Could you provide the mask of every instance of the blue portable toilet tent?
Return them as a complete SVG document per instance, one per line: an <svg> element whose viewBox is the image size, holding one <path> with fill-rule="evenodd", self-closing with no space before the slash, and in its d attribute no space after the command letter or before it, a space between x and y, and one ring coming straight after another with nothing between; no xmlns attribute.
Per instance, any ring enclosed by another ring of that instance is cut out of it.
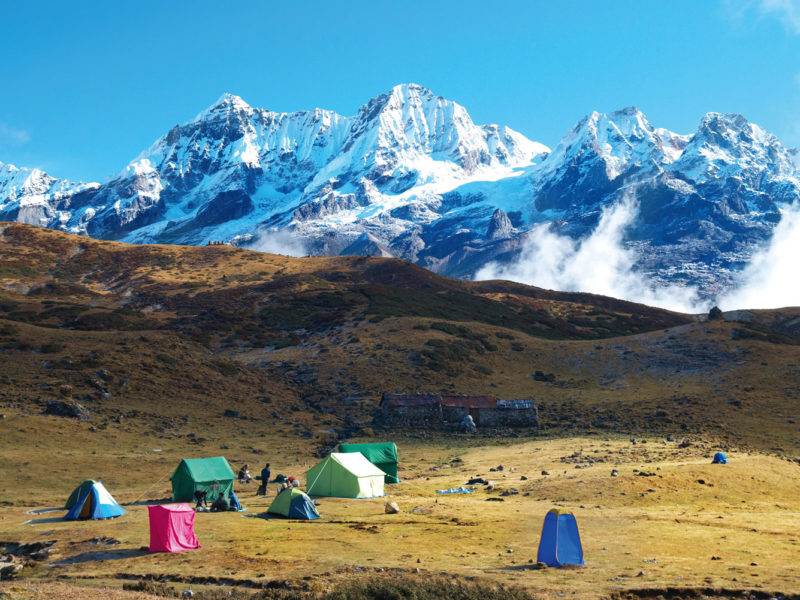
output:
<svg viewBox="0 0 800 600"><path fill-rule="evenodd" d="M571 512L558 509L551 509L545 517L538 552L537 562L542 562L550 566L559 566L567 564L584 565L582 547L576 520Z"/></svg>
<svg viewBox="0 0 800 600"><path fill-rule="evenodd" d="M103 519L117 517L127 513L115 500L106 489L101 482L92 482L94 483L83 492L64 518L69 520L86 519Z"/></svg>
<svg viewBox="0 0 800 600"><path fill-rule="evenodd" d="M717 452L714 456L712 462L712 464L726 464L728 463L726 454L722 452Z"/></svg>

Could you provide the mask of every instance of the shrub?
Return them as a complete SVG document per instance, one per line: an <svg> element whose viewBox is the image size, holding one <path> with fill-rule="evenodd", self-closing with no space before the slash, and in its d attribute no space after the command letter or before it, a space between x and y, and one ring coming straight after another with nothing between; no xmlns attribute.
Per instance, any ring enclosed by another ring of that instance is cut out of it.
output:
<svg viewBox="0 0 800 600"><path fill-rule="evenodd" d="M64 346L60 344L52 342L44 343L40 348L40 353L56 353L61 352L64 348Z"/></svg>

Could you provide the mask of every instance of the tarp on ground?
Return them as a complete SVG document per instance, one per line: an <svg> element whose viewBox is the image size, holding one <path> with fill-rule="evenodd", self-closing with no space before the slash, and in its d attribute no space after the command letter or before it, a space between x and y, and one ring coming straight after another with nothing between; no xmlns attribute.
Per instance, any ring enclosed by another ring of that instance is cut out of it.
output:
<svg viewBox="0 0 800 600"><path fill-rule="evenodd" d="M232 489L235 476L227 461L223 456L206 458L186 459L182 460L171 477L173 493L173 500L181 502L189 502L194 501L194 493L199 490L207 492L207 498L210 502L216 499L221 491L226 499Z"/></svg>
<svg viewBox="0 0 800 600"><path fill-rule="evenodd" d="M551 509L545 517L538 552L537 561L542 562L550 566L559 566L567 564L578 565L584 565L582 546L576 520L571 512L558 509Z"/></svg>
<svg viewBox="0 0 800 600"><path fill-rule="evenodd" d="M70 495L64 507L68 509L72 508L77 501L95 482L94 480L90 479L85 479L82 483L77 486Z"/></svg>
<svg viewBox="0 0 800 600"><path fill-rule="evenodd" d="M305 473L307 490L308 495L350 498L370 498L384 495L384 481L385 473L366 459L359 451L352 453L332 453Z"/></svg>
<svg viewBox="0 0 800 600"><path fill-rule="evenodd" d="M291 518L312 520L321 518L313 501L308 495L298 488L290 487L281 491L271 504L267 511L268 514L279 515Z"/></svg>
<svg viewBox="0 0 800 600"><path fill-rule="evenodd" d="M194 531L195 511L187 504L154 505L148 507L150 530L150 539L149 552L175 552L199 548L200 546Z"/></svg>
<svg viewBox="0 0 800 600"><path fill-rule="evenodd" d="M64 518L69 520L86 519L103 519L117 517L127 513L116 501L105 488L101 482L93 482L93 484L87 488L70 509Z"/></svg>
<svg viewBox="0 0 800 600"><path fill-rule="evenodd" d="M339 449L339 453L346 453L359 452L364 455L366 459L383 471L385 473L384 482L392 484L400 482L398 475L398 451L395 442L381 442L379 443L340 444Z"/></svg>

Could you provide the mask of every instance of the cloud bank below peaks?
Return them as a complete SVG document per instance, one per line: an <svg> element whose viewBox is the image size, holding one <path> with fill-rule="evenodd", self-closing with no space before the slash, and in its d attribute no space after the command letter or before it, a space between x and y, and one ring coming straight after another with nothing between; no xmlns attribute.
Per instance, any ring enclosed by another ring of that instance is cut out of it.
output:
<svg viewBox="0 0 800 600"><path fill-rule="evenodd" d="M618 202L604 209L596 228L585 239L575 240L551 231L549 224L538 225L529 233L522 251L516 260L508 264L489 263L476 273L475 280L506 279L553 290L586 292L609 296L683 312L701 312L709 309L704 305L700 305L696 288L673 285L658 287L645 276L633 270L636 259L635 253L624 245L625 230L632 224L638 213L638 206L633 193L628 193Z"/></svg>
<svg viewBox="0 0 800 600"><path fill-rule="evenodd" d="M257 231L254 241L247 245L249 249L255 250L267 253L284 255L294 257L299 257L308 256L309 253L303 240L291 234L291 232L274 230L261 229Z"/></svg>
<svg viewBox="0 0 800 600"><path fill-rule="evenodd" d="M796 203L782 210L782 216L768 244L761 251L756 252L738 278L738 283L733 290L719 299L719 305L723 310L768 308L777 308L800 305L800 277L798 277L798 263L800 259L800 204Z"/></svg>

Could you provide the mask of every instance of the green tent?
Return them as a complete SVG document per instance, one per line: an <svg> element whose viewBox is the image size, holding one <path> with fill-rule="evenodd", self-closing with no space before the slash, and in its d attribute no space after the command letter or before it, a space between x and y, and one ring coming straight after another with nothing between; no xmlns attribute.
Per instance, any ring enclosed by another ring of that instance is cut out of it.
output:
<svg viewBox="0 0 800 600"><path fill-rule="evenodd" d="M339 448L339 452L344 453L359 452L365 456L369 461L380 469L386 474L384 479L386 483L399 483L398 472L398 455L396 443L391 442L385 442L381 443L349 444L340 444Z"/></svg>
<svg viewBox="0 0 800 600"><path fill-rule="evenodd" d="M372 464L359 452L352 453L332 453L305 473L308 495L351 498L370 498L384 495L384 479L385 473Z"/></svg>
<svg viewBox="0 0 800 600"><path fill-rule="evenodd" d="M233 488L234 474L225 458L219 457L192 459L183 459L171 477L173 492L173 501L193 502L195 490L207 491L209 501L216 499L219 493L223 493L226 500Z"/></svg>
<svg viewBox="0 0 800 600"><path fill-rule="evenodd" d="M279 515L291 518L311 520L320 518L319 513L313 501L309 498L307 494L295 487L282 490L273 501L267 511L268 514Z"/></svg>
<svg viewBox="0 0 800 600"><path fill-rule="evenodd" d="M69 497L65 506L66 509L71 509L78 500L87 491L95 484L95 481L90 479L85 479L80 485L75 488Z"/></svg>

